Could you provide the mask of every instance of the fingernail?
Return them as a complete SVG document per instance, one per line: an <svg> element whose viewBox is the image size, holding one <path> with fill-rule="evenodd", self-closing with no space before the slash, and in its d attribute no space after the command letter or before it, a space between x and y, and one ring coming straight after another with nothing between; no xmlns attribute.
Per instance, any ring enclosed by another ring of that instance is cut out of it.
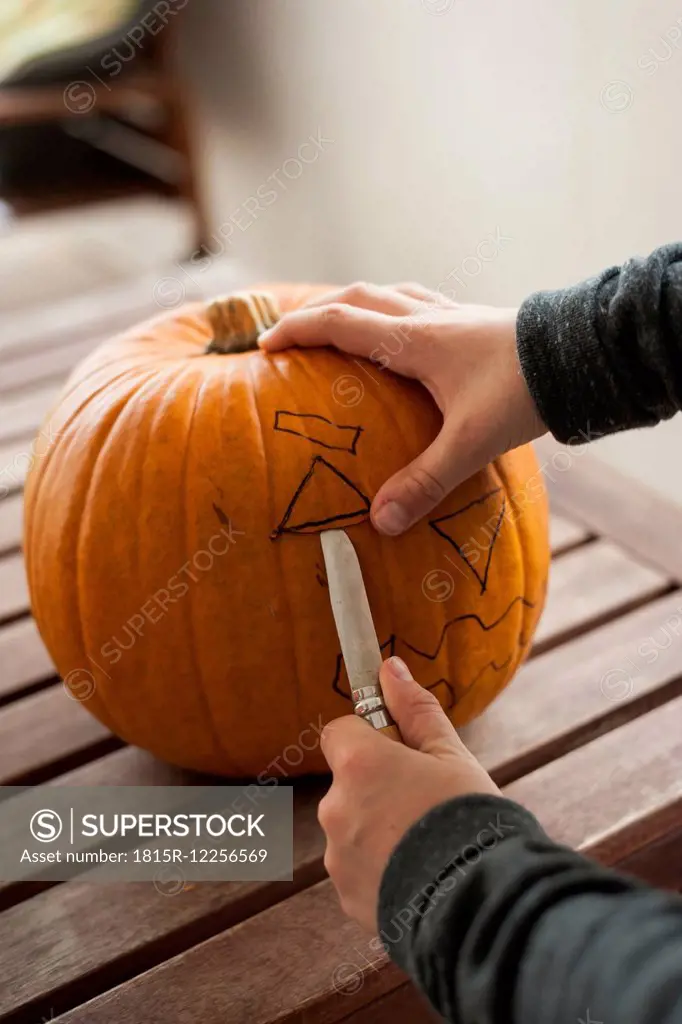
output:
<svg viewBox="0 0 682 1024"><path fill-rule="evenodd" d="M402 680L408 682L413 680L413 677L407 665L400 657L392 656L391 658L387 659L390 669L393 675Z"/></svg>
<svg viewBox="0 0 682 1024"><path fill-rule="evenodd" d="M383 505L374 513L373 518L374 525L380 532L390 536L398 535L404 532L410 525L410 519L405 509L395 501L389 501Z"/></svg>
<svg viewBox="0 0 682 1024"><path fill-rule="evenodd" d="M272 327L259 335L258 339L258 343L259 347L267 347L268 340L271 338L273 332Z"/></svg>

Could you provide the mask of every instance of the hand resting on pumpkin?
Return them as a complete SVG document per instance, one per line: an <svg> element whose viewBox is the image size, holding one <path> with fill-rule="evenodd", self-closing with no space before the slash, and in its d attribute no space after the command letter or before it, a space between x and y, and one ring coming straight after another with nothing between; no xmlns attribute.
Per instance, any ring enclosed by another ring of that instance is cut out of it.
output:
<svg viewBox="0 0 682 1024"><path fill-rule="evenodd" d="M275 327L261 336L260 345L266 352L274 352L293 345L308 347L333 345L354 356L369 358L377 366L419 380L430 392L445 418L440 434L418 458L383 484L373 501L371 515L375 527L384 534L399 535L430 511L454 488L500 454L542 435L545 431L520 369L516 346L516 310L472 305L459 305L414 283L383 287L357 283L341 291L322 296L302 309L285 315Z"/></svg>
<svg viewBox="0 0 682 1024"><path fill-rule="evenodd" d="M321 735L322 750L333 773L333 785L320 803L318 815L327 839L325 866L334 884L345 912L369 931L376 932L379 886L390 855L404 834L432 808L455 797L473 793L500 795L498 787L466 748L435 697L413 680L403 660L393 656L383 663L380 678L389 709L399 727L405 746L390 740L356 716L346 716L327 724Z"/></svg>

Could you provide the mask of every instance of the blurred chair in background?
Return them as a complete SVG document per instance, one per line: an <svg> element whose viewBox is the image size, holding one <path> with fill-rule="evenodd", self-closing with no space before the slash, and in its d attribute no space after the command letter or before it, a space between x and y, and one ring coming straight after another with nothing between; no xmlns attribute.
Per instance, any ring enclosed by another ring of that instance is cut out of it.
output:
<svg viewBox="0 0 682 1024"><path fill-rule="evenodd" d="M101 199L139 194L172 196L188 203L193 221L193 250L201 246L207 238L206 216L198 185L183 88L174 57L174 40L181 25L181 12L189 0L106 0L4 0L0 14L0 195L7 216L47 211Z"/></svg>

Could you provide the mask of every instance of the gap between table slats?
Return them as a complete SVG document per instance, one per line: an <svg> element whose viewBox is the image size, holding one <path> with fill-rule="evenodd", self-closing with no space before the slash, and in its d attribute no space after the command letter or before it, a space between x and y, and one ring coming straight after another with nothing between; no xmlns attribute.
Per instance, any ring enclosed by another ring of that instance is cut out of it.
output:
<svg viewBox="0 0 682 1024"><path fill-rule="evenodd" d="M42 450L33 447L34 434L31 433L10 441L0 443L0 500L5 500L8 496L16 493L23 488L28 470L33 460L33 452Z"/></svg>
<svg viewBox="0 0 682 1024"><path fill-rule="evenodd" d="M30 604L24 564L22 554L17 552L4 557L0 557L0 629L2 629L5 621L23 616L28 613Z"/></svg>
<svg viewBox="0 0 682 1024"><path fill-rule="evenodd" d="M682 821L679 821L680 827L656 842L640 849L617 863L618 870L640 878L654 879L657 887L671 890L678 893L682 891L682 882L680 875L679 859L682 848Z"/></svg>
<svg viewBox="0 0 682 1024"><path fill-rule="evenodd" d="M671 589L671 583L663 574L634 560L609 541L600 539L568 552L551 563L547 602L534 637L534 649L536 654L627 611L644 604Z"/></svg>
<svg viewBox="0 0 682 1024"><path fill-rule="evenodd" d="M373 1002L342 1018L338 1024L443 1024L443 1019L433 1011L422 995L410 982L400 986Z"/></svg>
<svg viewBox="0 0 682 1024"><path fill-rule="evenodd" d="M34 620L30 618L24 618L0 628L0 706L20 696L28 695L27 691L54 681L55 669L38 633Z"/></svg>
<svg viewBox="0 0 682 1024"><path fill-rule="evenodd" d="M23 494L18 493L0 498L0 556L18 549L21 543L22 537L23 509ZM3 486L0 479L0 488Z"/></svg>
<svg viewBox="0 0 682 1024"><path fill-rule="evenodd" d="M121 742L70 696L62 685L56 685L36 694L21 699L0 709L0 785L36 784L120 746Z"/></svg>
<svg viewBox="0 0 682 1024"><path fill-rule="evenodd" d="M549 543L554 558L583 544L593 537L589 530L582 524L556 513L552 510L550 517Z"/></svg>

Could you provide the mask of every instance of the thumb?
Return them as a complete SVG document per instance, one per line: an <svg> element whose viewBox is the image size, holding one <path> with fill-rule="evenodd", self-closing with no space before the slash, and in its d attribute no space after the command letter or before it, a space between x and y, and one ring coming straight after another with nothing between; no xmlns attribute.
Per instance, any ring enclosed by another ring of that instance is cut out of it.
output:
<svg viewBox="0 0 682 1024"><path fill-rule="evenodd" d="M484 464L484 460L478 460L470 444L458 444L459 439L456 427L446 420L440 434L419 457L388 480L380 489L374 499L371 512L372 521L376 529L385 535L394 536L401 534L431 511L463 480L472 475Z"/></svg>
<svg viewBox="0 0 682 1024"><path fill-rule="evenodd" d="M413 749L443 757L462 753L466 749L436 698L427 690L414 680L406 664L399 657L391 657L383 663L380 674L380 681L387 706L399 729L404 742Z"/></svg>

